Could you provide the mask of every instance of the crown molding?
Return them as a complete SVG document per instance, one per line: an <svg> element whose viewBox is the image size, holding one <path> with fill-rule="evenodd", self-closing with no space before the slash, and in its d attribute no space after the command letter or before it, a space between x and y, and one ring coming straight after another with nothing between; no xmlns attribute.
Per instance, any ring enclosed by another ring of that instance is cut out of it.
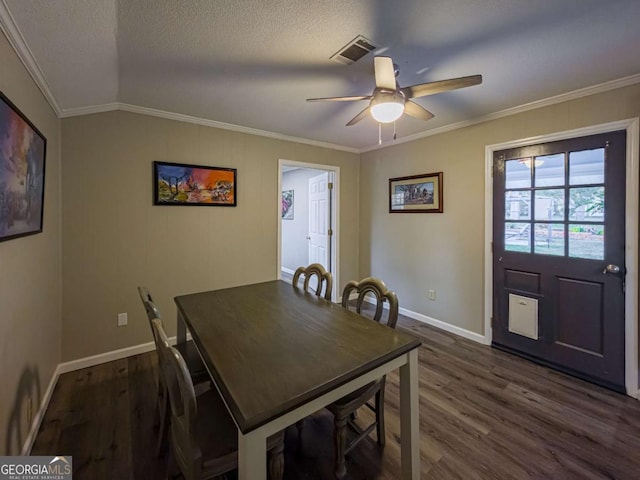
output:
<svg viewBox="0 0 640 480"><path fill-rule="evenodd" d="M394 141L367 147L357 148L262 130L161 110L118 102L93 106L64 109L60 107L49 84L34 57L8 8L5 0L0 0L0 28L7 38L18 56L56 114L60 118L64 118L119 110L233 131L291 142L299 143L351 153L361 154L386 148L494 120L536 109L640 83L640 74L633 75L591 86L496 112L472 119L447 125L404 137Z"/></svg>
<svg viewBox="0 0 640 480"><path fill-rule="evenodd" d="M0 0L0 28L3 32L23 64L58 117L61 117L62 111L43 73L35 59L6 4L5 0Z"/></svg>
<svg viewBox="0 0 640 480"><path fill-rule="evenodd" d="M65 109L63 109L61 113L60 118L67 118L76 116L80 116L119 110L121 104L117 102L111 103L92 106L80 107Z"/></svg>
<svg viewBox="0 0 640 480"><path fill-rule="evenodd" d="M118 109L124 111L163 118L183 122L190 123L248 134L271 138L286 141L305 144L314 146L353 153L360 153L358 149L336 144L298 137L286 135L274 132L251 128L197 117L150 108L127 104L120 103Z"/></svg>
<svg viewBox="0 0 640 480"><path fill-rule="evenodd" d="M412 135L406 136L394 141L360 149L358 153L364 153L387 148L404 143L410 142L431 136L440 134L517 114L544 107L582 98L588 96L597 94L640 83L640 74L633 75L591 86L569 92L544 99L528 103L489 114L473 119L455 123Z"/></svg>
<svg viewBox="0 0 640 480"><path fill-rule="evenodd" d="M166 119L238 132L292 142L306 144L314 146L353 153L360 153L358 149L335 144L281 134L273 132L216 121L188 115L176 113L145 107L123 103L112 103L87 107L82 107L64 110L61 117L65 118L112 111L118 110Z"/></svg>
<svg viewBox="0 0 640 480"><path fill-rule="evenodd" d="M394 141L368 147L356 148L298 137L291 136L207 119L124 103L114 103L69 109L65 109L59 116L63 118L119 110L178 121L228 130L286 141L299 143L353 153L360 154L392 147L401 144L483 123L536 109L561 103L633 85L640 83L640 73L576 90L485 115L477 118L455 123L404 137Z"/></svg>

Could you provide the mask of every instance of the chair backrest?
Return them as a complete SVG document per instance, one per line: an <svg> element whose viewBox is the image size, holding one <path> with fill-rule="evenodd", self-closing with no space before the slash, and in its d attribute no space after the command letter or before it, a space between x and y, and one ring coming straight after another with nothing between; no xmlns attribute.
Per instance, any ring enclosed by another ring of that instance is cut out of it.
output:
<svg viewBox="0 0 640 480"><path fill-rule="evenodd" d="M157 306L154 302L152 297L149 291L146 287L142 286L138 286L138 292L150 322L155 318L161 319L161 315Z"/></svg>
<svg viewBox="0 0 640 480"><path fill-rule="evenodd" d="M307 291L309 286L309 282L312 277L316 275L317 283L317 287L314 295L321 296L323 282L325 285L325 293L324 298L331 301L331 294L333 281L332 274L326 271L322 265L317 262L306 267L300 266L302 267L297 268L294 274L292 283L294 287L298 288L298 282L301 275L304 275L303 289Z"/></svg>
<svg viewBox="0 0 640 480"><path fill-rule="evenodd" d="M375 304L376 310L373 319L380 323L382 318L383 309L383 305L386 300L389 304L389 311L387 325L392 328L396 327L398 316L398 302L397 295L388 289L383 281L372 277L368 277L358 282L356 281L349 281L344 288L342 298L342 306L348 309L350 304L349 297L354 290L358 295L356 302L356 309L357 313L361 314L362 306L368 293L375 297Z"/></svg>
<svg viewBox="0 0 640 480"><path fill-rule="evenodd" d="M188 368L181 354L175 348L171 347L166 334L159 319L153 319L151 322L154 333L158 340L159 356L162 374L169 393L171 416L171 438L177 464L186 478L195 478L202 467L202 452L195 438L197 415L197 407L195 391ZM216 432L211 432L213 436Z"/></svg>

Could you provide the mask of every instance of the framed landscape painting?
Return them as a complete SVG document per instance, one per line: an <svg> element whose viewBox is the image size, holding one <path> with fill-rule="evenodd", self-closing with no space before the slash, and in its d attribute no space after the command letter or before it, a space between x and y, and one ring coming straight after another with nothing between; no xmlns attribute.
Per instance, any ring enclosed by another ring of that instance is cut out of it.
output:
<svg viewBox="0 0 640 480"><path fill-rule="evenodd" d="M389 179L389 213L443 213L443 172L393 178Z"/></svg>
<svg viewBox="0 0 640 480"><path fill-rule="evenodd" d="M4 94L0 91L0 241L3 241L42 232L45 172L46 138Z"/></svg>
<svg viewBox="0 0 640 480"><path fill-rule="evenodd" d="M199 206L236 206L237 191L236 180L237 173L236 169L160 162L153 162L154 197L153 202L156 205Z"/></svg>

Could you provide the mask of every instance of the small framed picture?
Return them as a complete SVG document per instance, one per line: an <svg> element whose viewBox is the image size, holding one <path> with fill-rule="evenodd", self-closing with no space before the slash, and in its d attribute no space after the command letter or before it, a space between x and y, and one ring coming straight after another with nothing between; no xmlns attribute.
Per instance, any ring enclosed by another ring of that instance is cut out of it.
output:
<svg viewBox="0 0 640 480"><path fill-rule="evenodd" d="M161 162L153 162L154 195L153 200L154 205L194 206L236 206L237 191L236 182L236 169Z"/></svg>
<svg viewBox="0 0 640 480"><path fill-rule="evenodd" d="M294 190L287 190L282 192L282 219L289 220L294 220Z"/></svg>
<svg viewBox="0 0 640 480"><path fill-rule="evenodd" d="M389 179L389 213L443 213L443 172L393 178Z"/></svg>

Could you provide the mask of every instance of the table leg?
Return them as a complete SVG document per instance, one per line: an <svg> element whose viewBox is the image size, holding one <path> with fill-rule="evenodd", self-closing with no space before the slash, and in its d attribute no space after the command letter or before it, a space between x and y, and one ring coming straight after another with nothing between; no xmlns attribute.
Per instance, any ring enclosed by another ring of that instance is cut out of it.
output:
<svg viewBox="0 0 640 480"><path fill-rule="evenodd" d="M267 480L266 465L267 461L266 456L266 438L257 431L251 432L245 435L238 431L238 480Z"/></svg>
<svg viewBox="0 0 640 480"><path fill-rule="evenodd" d="M414 349L407 354L408 362L400 368L401 449L402 477L405 480L420 480L420 461L419 392L418 369L418 350Z"/></svg>
<svg viewBox="0 0 640 480"><path fill-rule="evenodd" d="M178 344L187 342L186 341L186 325L184 320L181 314L178 310L177 319L177 328L176 343Z"/></svg>

